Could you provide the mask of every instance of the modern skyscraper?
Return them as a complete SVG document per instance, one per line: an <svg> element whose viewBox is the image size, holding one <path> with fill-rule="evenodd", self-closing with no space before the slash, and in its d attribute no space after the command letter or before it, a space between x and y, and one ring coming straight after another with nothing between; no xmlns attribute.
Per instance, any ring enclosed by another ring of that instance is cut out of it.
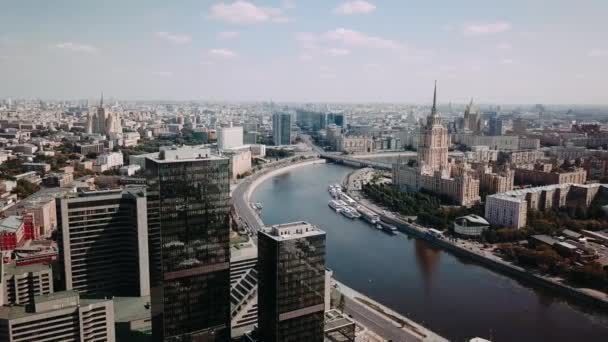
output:
<svg viewBox="0 0 608 342"><path fill-rule="evenodd" d="M295 222L273 226L258 232L258 325L260 340L266 342L289 341L323 341L324 323L325 255L325 232L306 222Z"/></svg>
<svg viewBox="0 0 608 342"><path fill-rule="evenodd" d="M148 201L151 274L151 302L153 339L157 341L227 341L230 337L230 264L229 241L229 194L230 168L228 159L210 155L208 149L187 148L161 151L158 157L146 158L146 173L148 180Z"/></svg>
<svg viewBox="0 0 608 342"><path fill-rule="evenodd" d="M76 290L83 294L92 295L123 296L150 296L148 253L147 208L145 189L140 187L127 190L106 190L86 192L77 195L67 194L57 199L58 226L60 257L66 290Z"/></svg>
<svg viewBox="0 0 608 342"><path fill-rule="evenodd" d="M283 145L291 145L291 115L287 113L274 113L273 116L273 140L274 144L278 146Z"/></svg>
<svg viewBox="0 0 608 342"><path fill-rule="evenodd" d="M496 117L492 117L489 121L489 129L488 134L491 136L498 136L502 135L504 130L503 127L503 120L500 118Z"/></svg>

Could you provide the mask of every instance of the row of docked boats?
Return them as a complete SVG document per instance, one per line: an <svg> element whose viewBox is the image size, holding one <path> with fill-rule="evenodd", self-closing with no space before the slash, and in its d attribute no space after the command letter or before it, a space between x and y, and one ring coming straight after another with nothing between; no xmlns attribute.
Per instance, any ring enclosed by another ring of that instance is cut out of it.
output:
<svg viewBox="0 0 608 342"><path fill-rule="evenodd" d="M342 200L330 200L329 204L328 205L337 212L340 213L346 217L353 219L355 219L361 217L361 215L357 210L356 208L350 206L345 202Z"/></svg>
<svg viewBox="0 0 608 342"><path fill-rule="evenodd" d="M380 220L380 216L374 212L362 206L357 205L357 202L349 196L343 192L341 186L338 184L334 184L329 186L328 190L333 199L329 201L328 206L337 212L351 219L361 218L377 229L382 230L393 235L397 230L395 226L386 223Z"/></svg>

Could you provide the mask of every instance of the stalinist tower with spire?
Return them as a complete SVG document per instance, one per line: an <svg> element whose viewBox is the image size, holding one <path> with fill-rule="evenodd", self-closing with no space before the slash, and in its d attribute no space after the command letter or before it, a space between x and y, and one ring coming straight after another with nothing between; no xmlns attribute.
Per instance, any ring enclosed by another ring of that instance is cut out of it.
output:
<svg viewBox="0 0 608 342"><path fill-rule="evenodd" d="M100 103L97 109L97 113L93 116L93 132L96 133L102 134L106 134L106 115L103 103L103 91L101 94Z"/></svg>
<svg viewBox="0 0 608 342"><path fill-rule="evenodd" d="M435 82L435 86L433 102L431 113L427 118L427 123L420 130L418 150L418 162L422 172L426 174L432 174L437 171L444 173L449 173L448 166L448 156L449 140L447 128L443 126L440 115L437 112L436 102L437 98L437 87Z"/></svg>
<svg viewBox="0 0 608 342"><path fill-rule="evenodd" d="M399 162L393 165L393 182L395 186L404 191L417 191L424 189L436 194L447 196L460 205L469 206L479 202L479 181L467 163L450 162L448 158L448 150L450 142L447 128L442 123L441 118L437 111L436 81L432 108L426 123L422 125L419 137L418 153L416 167L408 163Z"/></svg>

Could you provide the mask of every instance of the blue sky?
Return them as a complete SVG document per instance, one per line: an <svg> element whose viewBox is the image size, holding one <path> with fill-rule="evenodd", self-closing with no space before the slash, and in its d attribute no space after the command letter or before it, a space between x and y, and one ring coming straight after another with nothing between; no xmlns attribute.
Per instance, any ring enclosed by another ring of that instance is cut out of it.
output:
<svg viewBox="0 0 608 342"><path fill-rule="evenodd" d="M440 102L466 102L473 96L480 103L584 103L606 104L606 80L608 73L608 1L524 0L495 1L481 0L362 0L168 1L148 0L62 1L23 0L2 2L0 9L0 97L89 98L103 90L108 96L125 99L325 101L374 102L428 102L433 80L438 79Z"/></svg>

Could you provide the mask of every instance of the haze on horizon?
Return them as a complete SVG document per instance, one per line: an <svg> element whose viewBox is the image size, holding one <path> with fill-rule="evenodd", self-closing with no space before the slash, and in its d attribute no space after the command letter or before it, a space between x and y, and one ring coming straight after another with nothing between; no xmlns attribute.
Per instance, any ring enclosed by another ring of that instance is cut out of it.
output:
<svg viewBox="0 0 608 342"><path fill-rule="evenodd" d="M168 2L157 0L110 1L98 2L61 0L50 2L25 0L3 4L0 16L0 97L30 97L65 99L92 98L102 90L110 97L137 100L284 101L428 103L433 81L439 79L439 102L465 103L472 97L480 103L606 104L605 81L608 70L608 23L603 16L608 10L608 1L592 0L575 3L568 1L515 0L491 4L484 0L438 1L354 0L229 0Z"/></svg>

